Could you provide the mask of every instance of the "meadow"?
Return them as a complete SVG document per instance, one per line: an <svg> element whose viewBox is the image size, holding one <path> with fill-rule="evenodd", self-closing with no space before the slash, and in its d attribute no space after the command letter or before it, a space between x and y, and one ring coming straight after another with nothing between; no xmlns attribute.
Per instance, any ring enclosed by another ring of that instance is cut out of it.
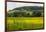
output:
<svg viewBox="0 0 46 32"><path fill-rule="evenodd" d="M43 29L43 17L7 17L7 30L36 30Z"/></svg>

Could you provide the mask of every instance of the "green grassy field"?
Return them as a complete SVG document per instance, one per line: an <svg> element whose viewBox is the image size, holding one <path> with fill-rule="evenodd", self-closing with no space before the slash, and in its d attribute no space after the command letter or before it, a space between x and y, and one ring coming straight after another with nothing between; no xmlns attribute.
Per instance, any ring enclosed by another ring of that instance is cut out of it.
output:
<svg viewBox="0 0 46 32"><path fill-rule="evenodd" d="M8 17L7 20L7 30L30 30L35 29L33 30L43 29L43 17Z"/></svg>

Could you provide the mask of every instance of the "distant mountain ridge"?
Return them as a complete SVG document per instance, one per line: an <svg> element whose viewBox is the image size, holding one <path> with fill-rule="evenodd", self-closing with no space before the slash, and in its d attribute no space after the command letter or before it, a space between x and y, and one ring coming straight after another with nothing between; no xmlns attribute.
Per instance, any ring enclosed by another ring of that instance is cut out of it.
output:
<svg viewBox="0 0 46 32"><path fill-rule="evenodd" d="M42 10L44 8L40 6L24 6L22 7L15 8L12 10L23 10L21 9L26 10Z"/></svg>
<svg viewBox="0 0 46 32"><path fill-rule="evenodd" d="M25 7L21 7L15 8L13 9L8 11L8 16L11 17L38 17L43 16L43 7L39 6L23 6Z"/></svg>

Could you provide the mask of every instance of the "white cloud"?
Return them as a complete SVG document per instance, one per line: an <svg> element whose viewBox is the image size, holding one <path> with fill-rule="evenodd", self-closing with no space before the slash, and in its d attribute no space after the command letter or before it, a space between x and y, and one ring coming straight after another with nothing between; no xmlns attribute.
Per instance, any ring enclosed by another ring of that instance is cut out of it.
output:
<svg viewBox="0 0 46 32"><path fill-rule="evenodd" d="M39 1L35 0L9 0L12 1L28 1L32 2L30 1L35 2L45 2L42 0L37 0Z"/></svg>
<svg viewBox="0 0 46 32"><path fill-rule="evenodd" d="M17 7L28 6L43 6L43 4L39 4L33 3L24 3L12 2L8 2L7 5L7 10L12 9Z"/></svg>

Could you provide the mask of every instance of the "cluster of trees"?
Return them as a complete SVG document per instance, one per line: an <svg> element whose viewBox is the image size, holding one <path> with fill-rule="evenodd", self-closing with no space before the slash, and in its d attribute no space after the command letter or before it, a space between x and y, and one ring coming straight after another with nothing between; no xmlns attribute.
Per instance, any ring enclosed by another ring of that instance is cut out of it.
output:
<svg viewBox="0 0 46 32"><path fill-rule="evenodd" d="M8 11L7 15L9 16L7 17L38 17L43 16L43 7L37 7L33 6L29 7L31 6L25 6L27 7L22 7L16 8L12 10Z"/></svg>

